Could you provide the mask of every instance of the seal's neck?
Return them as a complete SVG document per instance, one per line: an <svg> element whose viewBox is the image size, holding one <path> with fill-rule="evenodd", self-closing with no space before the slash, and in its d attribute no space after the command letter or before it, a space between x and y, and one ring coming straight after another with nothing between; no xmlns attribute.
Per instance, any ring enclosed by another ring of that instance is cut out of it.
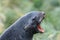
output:
<svg viewBox="0 0 60 40"><path fill-rule="evenodd" d="M24 35L27 40L32 40L34 34L36 33L35 30L30 29L32 30L28 30L24 33L26 34Z"/></svg>

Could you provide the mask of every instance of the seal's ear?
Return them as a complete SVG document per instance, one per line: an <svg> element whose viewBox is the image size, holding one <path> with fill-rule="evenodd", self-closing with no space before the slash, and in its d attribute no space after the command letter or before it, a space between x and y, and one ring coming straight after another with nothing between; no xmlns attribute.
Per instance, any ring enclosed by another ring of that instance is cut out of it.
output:
<svg viewBox="0 0 60 40"><path fill-rule="evenodd" d="M26 30L30 28L32 26L30 24L28 25L29 24L25 25L24 30Z"/></svg>
<svg viewBox="0 0 60 40"><path fill-rule="evenodd" d="M24 29L28 29L29 27L29 25L28 25L24 27Z"/></svg>

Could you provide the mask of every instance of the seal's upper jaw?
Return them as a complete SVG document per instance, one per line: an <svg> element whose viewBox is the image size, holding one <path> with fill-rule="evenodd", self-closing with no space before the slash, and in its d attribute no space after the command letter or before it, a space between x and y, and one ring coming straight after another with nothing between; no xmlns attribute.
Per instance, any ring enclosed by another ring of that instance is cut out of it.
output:
<svg viewBox="0 0 60 40"><path fill-rule="evenodd" d="M39 12L37 17L38 19L38 21L40 24L45 17L45 12Z"/></svg>

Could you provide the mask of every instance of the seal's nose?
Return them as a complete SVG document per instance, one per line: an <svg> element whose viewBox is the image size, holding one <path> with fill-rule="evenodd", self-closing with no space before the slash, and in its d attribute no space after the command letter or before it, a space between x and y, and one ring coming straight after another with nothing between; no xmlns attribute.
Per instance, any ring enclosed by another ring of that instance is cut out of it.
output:
<svg viewBox="0 0 60 40"><path fill-rule="evenodd" d="M43 15L45 15L45 12L42 12Z"/></svg>

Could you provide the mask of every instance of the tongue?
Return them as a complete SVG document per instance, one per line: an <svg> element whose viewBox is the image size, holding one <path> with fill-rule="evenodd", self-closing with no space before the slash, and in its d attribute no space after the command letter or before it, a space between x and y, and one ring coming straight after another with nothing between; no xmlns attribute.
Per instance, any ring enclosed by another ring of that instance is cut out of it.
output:
<svg viewBox="0 0 60 40"><path fill-rule="evenodd" d="M37 27L39 31L43 33L44 31L39 24Z"/></svg>

